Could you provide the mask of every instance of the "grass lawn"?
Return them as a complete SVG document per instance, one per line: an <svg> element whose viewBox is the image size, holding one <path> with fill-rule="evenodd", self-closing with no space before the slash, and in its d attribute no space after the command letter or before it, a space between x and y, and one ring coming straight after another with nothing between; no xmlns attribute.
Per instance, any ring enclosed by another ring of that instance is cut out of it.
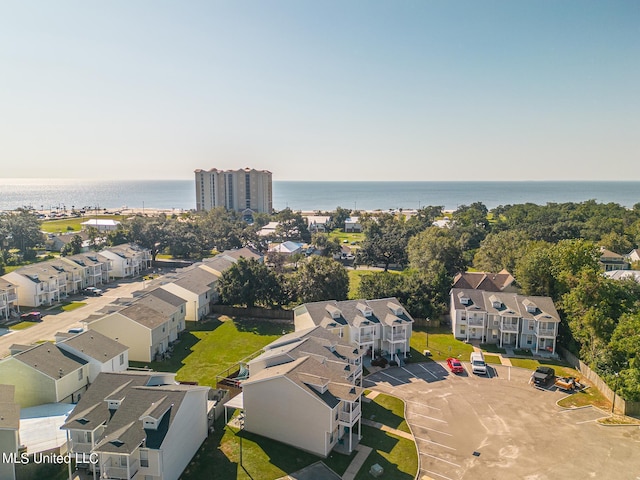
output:
<svg viewBox="0 0 640 480"><path fill-rule="evenodd" d="M60 308L64 311L71 311L84 306L87 304L84 302L69 302L71 303L67 303Z"/></svg>
<svg viewBox="0 0 640 480"><path fill-rule="evenodd" d="M77 217L43 221L41 225L41 230L48 233L64 233L74 231L80 231L82 228L82 223L90 219L96 219L95 215L88 214L83 217ZM126 217L121 215L98 215L97 218L101 220L113 219L114 220L121 221Z"/></svg>
<svg viewBox="0 0 640 480"><path fill-rule="evenodd" d="M491 353L497 353L504 354L506 353L506 349L498 347L497 344L480 344L480 347L483 351Z"/></svg>
<svg viewBox="0 0 640 480"><path fill-rule="evenodd" d="M398 430L410 433L410 430L404 418L404 402L398 398L384 394L379 394L370 402L362 402L362 418L378 422Z"/></svg>
<svg viewBox="0 0 640 480"><path fill-rule="evenodd" d="M485 360L485 363L490 364L496 364L500 365L501 363L500 357L496 355L485 354L484 356Z"/></svg>
<svg viewBox="0 0 640 480"><path fill-rule="evenodd" d="M21 322L16 324L9 327L10 330L23 330L31 327L39 323L40 322L23 321Z"/></svg>
<svg viewBox="0 0 640 480"><path fill-rule="evenodd" d="M578 407L590 405L593 405L607 411L611 410L611 403L599 390L594 387L590 387L580 392L574 393L564 398L558 402L558 405L564 407Z"/></svg>
<svg viewBox="0 0 640 480"><path fill-rule="evenodd" d="M369 472L372 465L377 464L381 465L384 470L383 478L397 480L413 480L417 472L418 464L418 459L416 447L413 441L387 433L377 429L363 425L362 428L363 433L362 444L374 449L369 455L356 476L356 480L363 480L372 478Z"/></svg>
<svg viewBox="0 0 640 480"><path fill-rule="evenodd" d="M513 366L534 370L539 366L549 366L553 368L557 376L570 376L580 378L581 376L580 372L572 368L563 362L549 359L542 360L511 358L510 360Z"/></svg>
<svg viewBox="0 0 640 480"><path fill-rule="evenodd" d="M454 337L449 328L445 327L414 327L410 343L411 347L411 359L416 362L425 361L429 359L441 361L449 357L458 357L464 360L468 360L470 353L474 350L472 346L456 339ZM426 349L431 351L431 357L426 357L421 353Z"/></svg>
<svg viewBox="0 0 640 480"><path fill-rule="evenodd" d="M348 240L346 244L351 245L351 242L356 242L356 244L360 244L365 238L364 233L346 233L341 230L343 229L336 229L328 234L330 240L334 238L338 238L341 244L346 240Z"/></svg>
<svg viewBox="0 0 640 480"><path fill-rule="evenodd" d="M243 479L264 480L272 480L286 475L321 460L341 476L345 472L356 452L349 456L333 453L326 459L321 458L276 441L223 425L222 420L216 423L216 431L209 436L181 477L182 480L197 480L205 478L219 480ZM240 466L240 435L242 435L242 466Z"/></svg>
<svg viewBox="0 0 640 480"><path fill-rule="evenodd" d="M255 320L233 318L222 316L218 319L214 319L203 322L187 322L187 331L183 332L174 347L174 353L170 359L160 362L129 362L133 366L148 366L157 371L177 372L177 379L181 381L196 381L202 385L215 386L215 379L216 375L257 351L282 335L283 325Z"/></svg>

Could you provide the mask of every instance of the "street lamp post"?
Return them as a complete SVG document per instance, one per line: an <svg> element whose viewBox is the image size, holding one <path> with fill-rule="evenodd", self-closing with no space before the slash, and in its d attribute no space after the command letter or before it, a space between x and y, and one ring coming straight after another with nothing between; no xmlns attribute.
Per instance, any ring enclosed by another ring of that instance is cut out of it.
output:
<svg viewBox="0 0 640 480"><path fill-rule="evenodd" d="M244 419L244 413L239 414L239 420L240 430L239 434L240 438L240 466L244 468L243 465L243 441Z"/></svg>
<svg viewBox="0 0 640 480"><path fill-rule="evenodd" d="M614 374L615 378L614 383L614 394L612 402L612 406L611 413L614 414L615 402L617 393L618 385L619 372L615 372Z"/></svg>
<svg viewBox="0 0 640 480"><path fill-rule="evenodd" d="M429 334L428 330L430 322L430 320L428 317L426 320L427 324L426 329L426 345L428 348L429 344Z"/></svg>

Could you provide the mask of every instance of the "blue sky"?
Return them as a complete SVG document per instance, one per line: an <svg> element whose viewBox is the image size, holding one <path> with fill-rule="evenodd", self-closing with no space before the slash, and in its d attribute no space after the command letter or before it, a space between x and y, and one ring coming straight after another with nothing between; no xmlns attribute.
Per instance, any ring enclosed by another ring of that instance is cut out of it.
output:
<svg viewBox="0 0 640 480"><path fill-rule="evenodd" d="M632 1L322 1L113 1L103 2L69 1L4 2L0 4L0 153L3 177L193 179L193 169L253 167L272 170L275 180L640 180L640 2Z"/></svg>

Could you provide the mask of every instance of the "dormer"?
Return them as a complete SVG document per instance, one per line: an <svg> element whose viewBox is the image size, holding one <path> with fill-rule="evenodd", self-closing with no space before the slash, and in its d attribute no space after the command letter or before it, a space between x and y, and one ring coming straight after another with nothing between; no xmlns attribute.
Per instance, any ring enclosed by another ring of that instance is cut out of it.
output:
<svg viewBox="0 0 640 480"><path fill-rule="evenodd" d="M165 415L171 408L174 404L166 405L162 405L166 397L162 397L161 399L157 401L152 403L149 407L138 419L142 422L144 430L157 430L160 423L162 419Z"/></svg>
<svg viewBox="0 0 640 480"><path fill-rule="evenodd" d="M299 375L301 381L321 394L325 393L327 391L329 383L329 379L315 375L303 373Z"/></svg>
<svg viewBox="0 0 640 480"><path fill-rule="evenodd" d="M397 304L392 302L387 302L387 306L395 316L400 316L404 314L404 310L401 306Z"/></svg>
<svg viewBox="0 0 640 480"><path fill-rule="evenodd" d="M333 319L337 319L341 317L342 313L340 309L333 305L329 304L326 306L326 310Z"/></svg>
<svg viewBox="0 0 640 480"><path fill-rule="evenodd" d="M121 399L111 399L107 400L108 409L111 410L116 410L119 408L122 401Z"/></svg>
<svg viewBox="0 0 640 480"><path fill-rule="evenodd" d="M502 307L502 303L500 299L495 295L491 295L489 298L493 308L498 309Z"/></svg>
<svg viewBox="0 0 640 480"><path fill-rule="evenodd" d="M537 311L537 307L535 303L528 299L526 299L523 301L523 305L525 306L528 313L534 313Z"/></svg>
<svg viewBox="0 0 640 480"><path fill-rule="evenodd" d="M469 305L471 302L470 298L463 292L460 292L458 295L459 300L462 305Z"/></svg>
<svg viewBox="0 0 640 480"><path fill-rule="evenodd" d="M360 302L356 305L356 309L365 317L368 317L372 316L372 309L367 305L361 302Z"/></svg>

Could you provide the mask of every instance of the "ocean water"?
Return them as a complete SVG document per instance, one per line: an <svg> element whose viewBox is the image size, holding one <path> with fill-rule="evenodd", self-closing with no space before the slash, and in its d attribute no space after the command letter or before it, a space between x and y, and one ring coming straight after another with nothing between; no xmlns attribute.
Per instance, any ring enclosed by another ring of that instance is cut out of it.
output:
<svg viewBox="0 0 640 480"><path fill-rule="evenodd" d="M449 210L478 201L482 202L490 209L500 205L530 202L543 205L547 203L579 202L593 199L604 203L613 202L628 207L640 202L640 182L395 182L321 182L273 181L273 203L276 210L289 207L295 210L311 211L316 210L334 210L338 205L344 208L366 210L413 209L428 205L441 205ZM195 208L195 188L193 180L110 181L69 179L1 179L0 184L0 210L9 210L24 206L47 210L59 208L96 208L119 209L124 207L139 209L145 208L187 210Z"/></svg>

